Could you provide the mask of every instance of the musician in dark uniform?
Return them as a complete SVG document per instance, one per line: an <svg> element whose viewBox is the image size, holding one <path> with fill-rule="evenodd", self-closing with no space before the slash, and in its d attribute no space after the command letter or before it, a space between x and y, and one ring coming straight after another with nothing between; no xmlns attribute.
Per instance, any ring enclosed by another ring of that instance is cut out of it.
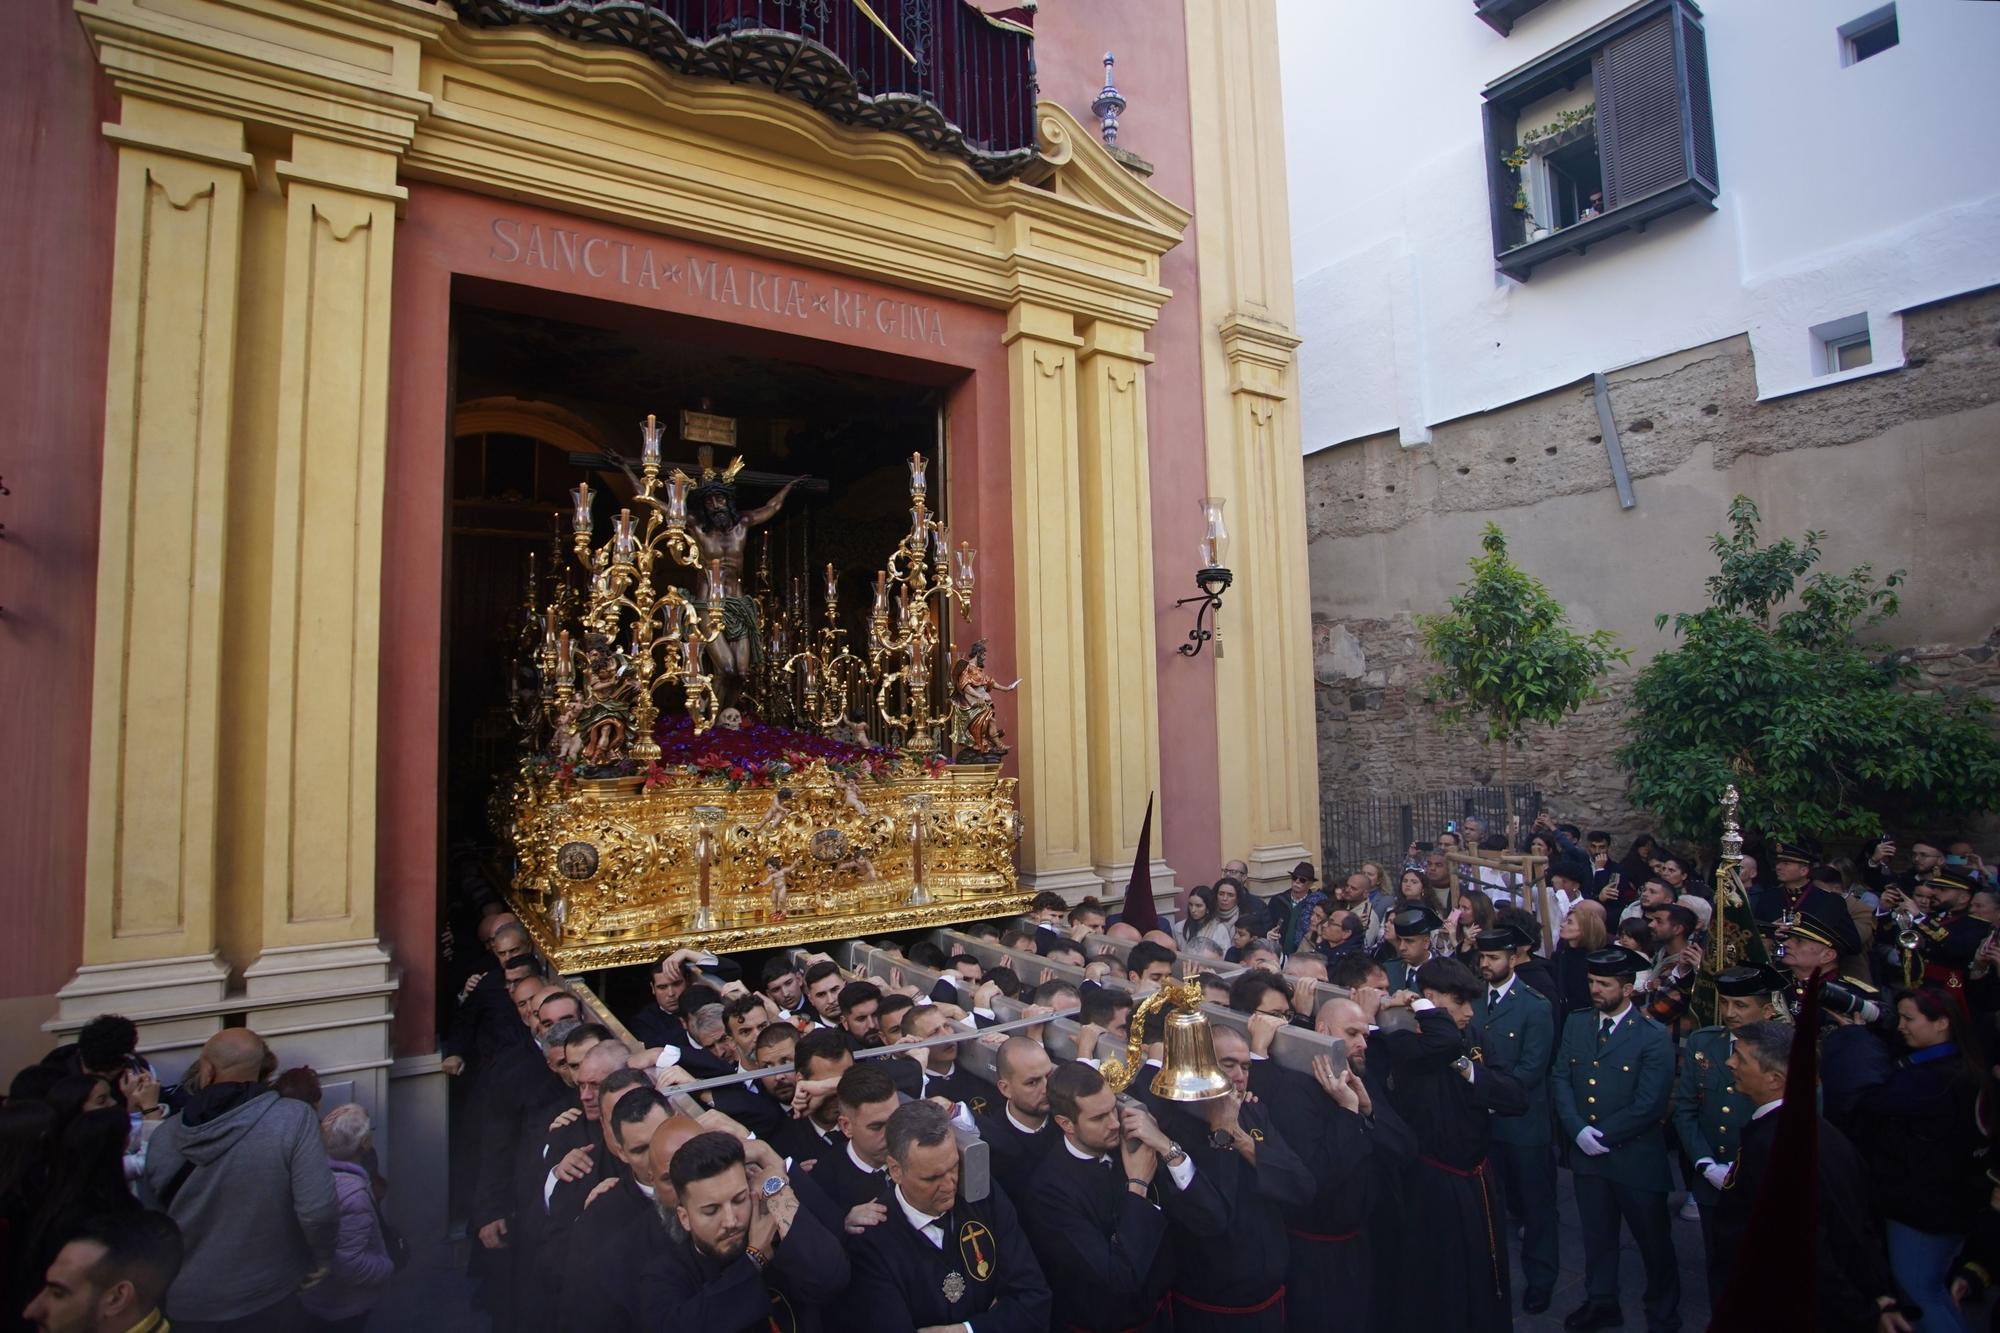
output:
<svg viewBox="0 0 2000 1333"><path fill-rule="evenodd" d="M1674 1072L1674 1051L1666 1030L1642 1014L1632 1002L1634 979L1646 960L1631 950L1614 948L1592 953L1585 959L1592 1008L1567 1017L1551 1085L1560 1129L1572 1146L1569 1154L1585 1252L1587 1301L1564 1320L1566 1330L1620 1327L1618 1268L1620 1224L1631 1231L1646 1270L1645 1311L1650 1333L1675 1333L1679 1324L1680 1289L1666 1203L1672 1182L1662 1124L1669 1108Z"/></svg>
<svg viewBox="0 0 2000 1333"><path fill-rule="evenodd" d="M1779 962L1790 972L1791 986L1786 999L1788 1011L1795 1016L1801 1008L1807 984L1816 976L1824 976L1858 999L1863 1023L1873 1026L1886 1017L1879 993L1872 984L1841 974L1842 960L1853 957L1861 948L1861 939L1844 901L1817 890L1801 902L1798 911L1778 927ZM1830 995L1822 1007L1822 1017L1830 1022L1840 1009Z"/></svg>
<svg viewBox="0 0 2000 1333"><path fill-rule="evenodd" d="M1390 994L1417 990L1415 977L1419 967L1431 958L1432 933L1442 928L1443 922L1430 907L1419 904L1402 907L1390 915L1389 921L1394 937L1394 956L1384 961Z"/></svg>
<svg viewBox="0 0 2000 1333"><path fill-rule="evenodd" d="M1227 1208L1227 1223L1220 1235L1204 1236L1173 1227L1174 1267L1170 1297L1174 1333L1254 1333L1282 1333L1286 1326L1287 1231L1284 1210L1308 1205L1316 1195L1317 1181L1284 1139L1265 1105L1247 1099L1252 1053L1245 1036L1233 1027L1211 1027L1217 1066L1231 1080L1231 1094L1196 1104L1168 1104L1161 1124L1186 1143L1199 1173L1214 1182Z"/></svg>
<svg viewBox="0 0 2000 1333"><path fill-rule="evenodd" d="M1497 1171L1489 1159L1491 1117L1523 1115L1530 1100L1518 1079L1485 1063L1470 1029L1487 988L1456 959L1434 959L1417 970L1416 1031L1380 1031L1370 1040L1370 1049L1388 1058L1391 1097L1417 1138L1418 1160L1410 1179L1410 1216L1421 1226L1427 1244L1404 1247L1398 1299L1386 1305L1406 1330L1506 1330L1512 1328L1509 1264L1504 1233L1506 1222Z"/></svg>
<svg viewBox="0 0 2000 1333"><path fill-rule="evenodd" d="M992 1176L1012 1198L1025 1197L1032 1175L1059 1136L1049 1116L1048 1079L1054 1066L1040 1040L1017 1033L1008 1037L996 1055L996 1069L1000 1101L975 1118L982 1138L989 1147Z"/></svg>
<svg viewBox="0 0 2000 1333"><path fill-rule="evenodd" d="M1928 913L1913 915L1911 929L1917 937L1916 962L1907 985L1938 984L1963 997L1974 956L1992 928L1969 915L1970 901L1979 887L1968 875L1951 868L1933 873L1918 890L1919 899L1927 897L1934 905Z"/></svg>
<svg viewBox="0 0 2000 1333"><path fill-rule="evenodd" d="M891 1116L886 1132L891 1183L890 1216L883 1224L866 1229L852 1244L854 1281L847 1298L869 1330L894 1333L962 1325L979 1333L1040 1333L1049 1326L1051 1292L1008 1198L1001 1190L976 1203L959 1197L960 1155L947 1112L933 1102L919 1101L903 1105Z"/></svg>
<svg viewBox="0 0 2000 1333"><path fill-rule="evenodd" d="M1169 1222L1200 1235L1216 1236L1227 1223L1227 1210L1215 1185L1141 1106L1123 1106L1095 1069L1072 1060L1056 1066L1049 1083L1050 1111L1062 1139L1046 1153L1023 1201L1022 1221L1051 1288L1056 1313L1051 1327L1069 1333L1114 1333L1168 1326L1164 1297L1171 1273Z"/></svg>
<svg viewBox="0 0 2000 1333"><path fill-rule="evenodd" d="M645 1328L721 1333L819 1333L824 1308L846 1290L851 1275L843 1244L797 1198L785 1173L747 1170L743 1144L725 1132L697 1134L674 1153L669 1168L678 1229L641 1276Z"/></svg>
<svg viewBox="0 0 2000 1333"><path fill-rule="evenodd" d="M1724 1276L1714 1268L1715 1250L1712 1243L1713 1211L1721 1185L1737 1155L1754 1104L1736 1089L1729 1065L1735 1032L1750 1023L1775 1020L1785 1013L1778 997L1788 982L1769 967L1747 965L1723 970L1714 977L1718 1024L1694 1030L1683 1045L1671 1103L1672 1124L1679 1144L1696 1169L1691 1190L1700 1210L1704 1237L1709 1243L1709 1287L1712 1297L1721 1293Z"/></svg>
<svg viewBox="0 0 2000 1333"><path fill-rule="evenodd" d="M1527 1095L1527 1110L1518 1116L1495 1115L1492 1122L1493 1157L1499 1172L1509 1214L1523 1226L1520 1259L1526 1285L1521 1308L1535 1314L1549 1307L1559 1267L1556 1204L1556 1174L1548 1084L1556 1037L1553 1004L1515 969L1519 952L1534 945L1515 925L1479 932L1475 939L1478 968L1487 988L1479 1026L1479 1040L1487 1067L1513 1076Z"/></svg>
<svg viewBox="0 0 2000 1333"><path fill-rule="evenodd" d="M1834 1333L1909 1332L1913 1325L1900 1305L1869 1196L1866 1167L1852 1142L1822 1117L1817 1124L1818 1207L1814 1214L1792 1214L1786 1224L1817 1228L1817 1260L1810 1320L1805 1326ZM1751 1221L1770 1166L1784 1100L1794 1029L1791 1024L1766 1020L1738 1027L1728 1060L1736 1098L1755 1107L1742 1132L1741 1146L1717 1193L1709 1235L1710 1269L1725 1285L1736 1257L1743 1253L1751 1233ZM1715 1285L1711 1294L1718 1297L1724 1285Z"/></svg>

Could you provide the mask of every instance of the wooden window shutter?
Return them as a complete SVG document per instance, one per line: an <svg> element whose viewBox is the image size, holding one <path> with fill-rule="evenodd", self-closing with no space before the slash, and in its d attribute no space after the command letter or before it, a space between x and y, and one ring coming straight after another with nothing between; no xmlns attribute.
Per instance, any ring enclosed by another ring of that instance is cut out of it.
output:
<svg viewBox="0 0 2000 1333"><path fill-rule="evenodd" d="M1606 209L1613 209L1690 179L1690 163L1676 41L1677 11L1670 11L1600 48L1593 60L1597 130Z"/></svg>
<svg viewBox="0 0 2000 1333"><path fill-rule="evenodd" d="M1706 57L1705 32L1697 18L1683 9L1677 11L1685 54L1687 103L1693 149L1693 175L1712 193L1719 190L1715 131L1710 99L1710 83Z"/></svg>

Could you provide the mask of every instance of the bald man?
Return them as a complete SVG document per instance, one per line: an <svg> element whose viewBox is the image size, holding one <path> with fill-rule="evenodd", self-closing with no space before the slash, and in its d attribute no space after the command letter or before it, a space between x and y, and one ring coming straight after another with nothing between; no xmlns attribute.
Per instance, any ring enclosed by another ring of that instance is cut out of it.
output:
<svg viewBox="0 0 2000 1333"><path fill-rule="evenodd" d="M167 1296L176 1326L198 1330L242 1321L245 1327L288 1328L305 1324L296 1293L308 1274L326 1268L332 1261L339 1212L316 1115L305 1103L280 1098L259 1079L269 1053L261 1037L246 1028L228 1028L209 1038L196 1062L197 1090L183 1112L162 1123L151 1138L145 1168L146 1183L183 1233L186 1259Z"/></svg>
<svg viewBox="0 0 2000 1333"><path fill-rule="evenodd" d="M502 914L482 922L481 928L491 960L469 991L462 992L445 1041L443 1067L447 1074L478 1073L488 1066L501 1046L515 1037L504 1020L510 999L505 973L507 962L533 956L533 946L527 931L512 914Z"/></svg>

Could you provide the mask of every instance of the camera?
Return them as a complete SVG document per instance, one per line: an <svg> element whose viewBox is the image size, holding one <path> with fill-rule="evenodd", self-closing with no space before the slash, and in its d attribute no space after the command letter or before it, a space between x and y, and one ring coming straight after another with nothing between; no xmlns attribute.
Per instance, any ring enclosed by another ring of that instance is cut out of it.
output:
<svg viewBox="0 0 2000 1333"><path fill-rule="evenodd" d="M1882 1012L1880 1005L1841 982L1830 980L1823 984L1821 992L1821 1005L1827 1015L1858 1018L1865 1024L1872 1025L1878 1021Z"/></svg>

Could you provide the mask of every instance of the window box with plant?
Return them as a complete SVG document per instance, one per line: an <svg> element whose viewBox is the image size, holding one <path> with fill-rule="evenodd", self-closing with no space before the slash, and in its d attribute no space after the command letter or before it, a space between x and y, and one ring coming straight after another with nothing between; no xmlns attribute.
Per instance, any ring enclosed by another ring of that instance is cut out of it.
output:
<svg viewBox="0 0 2000 1333"><path fill-rule="evenodd" d="M1523 281L1540 265L1627 231L1643 230L1653 219L1689 206L1712 209L1719 188L1701 12L1689 0L1654 0L1628 10L1490 86L1484 94L1493 244L1498 268Z"/></svg>

